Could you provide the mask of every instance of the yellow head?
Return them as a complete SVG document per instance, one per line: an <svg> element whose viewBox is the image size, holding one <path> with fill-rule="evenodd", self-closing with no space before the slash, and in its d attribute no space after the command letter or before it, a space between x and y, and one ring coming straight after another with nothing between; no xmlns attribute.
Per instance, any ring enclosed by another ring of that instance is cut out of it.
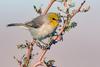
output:
<svg viewBox="0 0 100 67"><path fill-rule="evenodd" d="M50 21L50 25L54 28L58 26L59 24L59 20L60 18L58 14L56 13L50 12L52 13L48 13L48 20Z"/></svg>

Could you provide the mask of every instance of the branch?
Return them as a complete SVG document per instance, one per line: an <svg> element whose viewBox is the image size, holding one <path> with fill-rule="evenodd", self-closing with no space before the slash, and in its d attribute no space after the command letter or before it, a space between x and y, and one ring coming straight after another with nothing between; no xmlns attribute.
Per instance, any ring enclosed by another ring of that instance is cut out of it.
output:
<svg viewBox="0 0 100 67"><path fill-rule="evenodd" d="M24 67L28 67L29 65L29 61L30 63L31 56L33 49L34 43L35 45L35 40L31 41L33 42L28 42L27 40L26 44L27 46L26 50L27 48L26 53L26 57L24 57L23 61L24 61L23 65L20 66Z"/></svg>
<svg viewBox="0 0 100 67"><path fill-rule="evenodd" d="M68 7L68 5L73 1L71 0L63 0L64 2L64 6L67 7Z"/></svg>
<svg viewBox="0 0 100 67"><path fill-rule="evenodd" d="M71 18L76 15L76 14L80 12L80 10L85 3L87 1L83 1L81 4L81 5L75 12L75 14L73 11Z"/></svg>
<svg viewBox="0 0 100 67"><path fill-rule="evenodd" d="M48 12L50 8L56 0L51 0L51 1L48 6L44 11L43 13L44 15L48 13L46 12Z"/></svg>
<svg viewBox="0 0 100 67"><path fill-rule="evenodd" d="M48 50L42 50L40 56L38 60L38 62L33 65L32 66L32 67L36 67L41 65L46 66L44 63L44 57L47 51Z"/></svg>

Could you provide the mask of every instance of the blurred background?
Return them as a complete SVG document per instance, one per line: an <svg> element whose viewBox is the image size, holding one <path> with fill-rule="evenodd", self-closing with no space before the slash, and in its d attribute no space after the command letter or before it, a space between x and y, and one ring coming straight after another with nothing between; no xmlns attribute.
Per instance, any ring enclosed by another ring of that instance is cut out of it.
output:
<svg viewBox="0 0 100 67"><path fill-rule="evenodd" d="M73 20L77 22L78 24L78 26L70 31L71 32L67 32L64 36L64 41L62 42L60 42L52 47L50 51L48 51L47 56L48 57L52 58L56 60L56 63L57 67L100 67L100 18L100 0L86 0L89 5L90 3L91 8L89 12L85 13L80 13L75 16ZM25 40L31 41L32 39L31 35L30 35L29 31L25 30L21 28L15 27L7 28L6 25L10 23L14 23L27 22L31 20L35 17L36 17L36 14L34 10L33 5L35 5L39 7L41 6L44 8L46 7L49 1L50 0L39 1L41 0L0 0L0 66L5 67L18 67L18 65L14 59L13 60L13 56L16 56L21 55L22 52L16 48L16 44L20 43L25 42ZM77 0L76 3L80 4L84 0ZM59 6L62 4L60 3L55 3L54 6ZM50 10L52 11L56 11L55 8L52 7Z"/></svg>

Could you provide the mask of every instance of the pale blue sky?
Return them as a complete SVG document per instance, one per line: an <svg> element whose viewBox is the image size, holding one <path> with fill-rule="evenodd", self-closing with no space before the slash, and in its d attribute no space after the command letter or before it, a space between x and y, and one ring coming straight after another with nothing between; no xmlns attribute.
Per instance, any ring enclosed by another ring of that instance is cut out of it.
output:
<svg viewBox="0 0 100 67"><path fill-rule="evenodd" d="M73 29L69 32L64 35L64 41L59 43L58 45L52 47L50 51L48 52L48 56L55 59L57 67L100 67L100 18L100 13L99 15L100 9L100 0L87 0L91 7L90 11L86 13L81 13L77 15L76 16L74 19L78 24L78 26L77 27ZM24 40L31 40L31 36L29 32L26 30L19 28L15 27L11 28L6 28L6 25L9 23L25 22L29 21L33 18L35 17L36 13L34 12L33 5L34 4L36 5L45 7L48 4L46 3L50 0L41 0L41 3L47 4L45 5L39 4L39 0L0 0L0 54L0 66L5 67L18 67L16 62L13 58L13 56L16 56L19 51L18 49L17 51L16 44L19 42L24 42ZM59 4L55 3L55 7L56 6ZM52 10L54 10L53 7ZM84 0L79 0L82 1Z"/></svg>

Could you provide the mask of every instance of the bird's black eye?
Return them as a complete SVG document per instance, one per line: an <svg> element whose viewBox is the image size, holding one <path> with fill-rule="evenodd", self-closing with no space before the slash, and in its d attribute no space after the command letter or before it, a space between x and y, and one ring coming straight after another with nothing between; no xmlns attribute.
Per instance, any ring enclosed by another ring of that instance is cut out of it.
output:
<svg viewBox="0 0 100 67"><path fill-rule="evenodd" d="M51 19L55 20L57 19L53 18Z"/></svg>

